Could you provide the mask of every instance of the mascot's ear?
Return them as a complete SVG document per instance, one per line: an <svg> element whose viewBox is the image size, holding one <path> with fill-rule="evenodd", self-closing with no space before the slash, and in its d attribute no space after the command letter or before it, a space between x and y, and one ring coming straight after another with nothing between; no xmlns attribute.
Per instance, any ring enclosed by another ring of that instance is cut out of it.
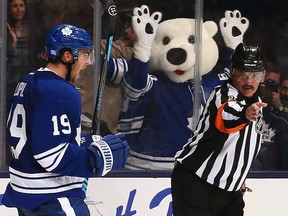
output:
<svg viewBox="0 0 288 216"><path fill-rule="evenodd" d="M207 32L210 37L212 37L217 33L218 29L218 27L216 23L212 21L207 21L203 23L203 26Z"/></svg>

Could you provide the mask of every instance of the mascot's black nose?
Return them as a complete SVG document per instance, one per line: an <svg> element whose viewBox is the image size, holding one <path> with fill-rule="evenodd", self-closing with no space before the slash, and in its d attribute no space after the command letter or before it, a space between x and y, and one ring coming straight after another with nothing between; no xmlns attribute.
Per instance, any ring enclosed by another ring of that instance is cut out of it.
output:
<svg viewBox="0 0 288 216"><path fill-rule="evenodd" d="M186 61L187 55L186 51L184 49L180 48L172 48L174 49L170 49L167 54L167 59L171 64L176 65L180 65Z"/></svg>

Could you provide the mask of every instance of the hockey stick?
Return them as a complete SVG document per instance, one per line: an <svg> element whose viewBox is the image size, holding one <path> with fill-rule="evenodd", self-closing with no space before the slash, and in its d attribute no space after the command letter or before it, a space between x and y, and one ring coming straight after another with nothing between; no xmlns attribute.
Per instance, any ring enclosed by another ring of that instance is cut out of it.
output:
<svg viewBox="0 0 288 216"><path fill-rule="evenodd" d="M108 66L108 63L110 58L115 27L116 21L117 9L115 3L111 0L100 0L101 4L104 5L107 10L110 19L109 22L108 32L106 44L105 51L104 59L101 71L98 88L95 107L94 108L94 112L92 122L92 134L96 135L100 135L100 116L102 104L104 89L105 85Z"/></svg>

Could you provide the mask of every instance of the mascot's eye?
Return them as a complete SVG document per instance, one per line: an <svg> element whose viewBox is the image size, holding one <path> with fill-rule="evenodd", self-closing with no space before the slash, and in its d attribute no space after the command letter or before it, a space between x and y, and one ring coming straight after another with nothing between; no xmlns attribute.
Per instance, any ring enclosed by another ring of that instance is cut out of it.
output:
<svg viewBox="0 0 288 216"><path fill-rule="evenodd" d="M167 45L170 41L170 38L166 36L164 37L162 43L163 41L163 45Z"/></svg>
<svg viewBox="0 0 288 216"><path fill-rule="evenodd" d="M192 44L196 43L195 42L195 36L194 35L190 35L188 39L188 42Z"/></svg>

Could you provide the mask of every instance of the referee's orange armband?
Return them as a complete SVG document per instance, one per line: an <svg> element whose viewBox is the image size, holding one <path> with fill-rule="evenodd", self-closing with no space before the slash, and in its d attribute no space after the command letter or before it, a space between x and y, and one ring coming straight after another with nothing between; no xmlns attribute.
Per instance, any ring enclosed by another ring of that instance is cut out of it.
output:
<svg viewBox="0 0 288 216"><path fill-rule="evenodd" d="M220 131L224 133L230 134L235 132L239 131L244 128L247 124L245 123L232 128L226 128L224 124L224 121L222 117L222 114L224 107L228 102L228 101L224 103L219 107L219 108L217 112L216 118L215 121L215 127Z"/></svg>

